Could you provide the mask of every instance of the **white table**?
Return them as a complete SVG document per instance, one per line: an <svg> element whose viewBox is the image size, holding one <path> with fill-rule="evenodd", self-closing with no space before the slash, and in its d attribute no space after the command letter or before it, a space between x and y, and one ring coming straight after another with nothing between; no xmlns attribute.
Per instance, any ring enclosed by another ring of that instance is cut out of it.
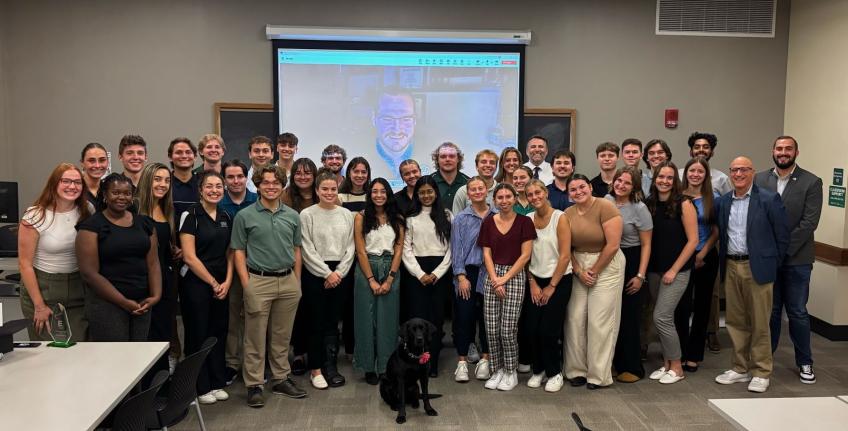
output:
<svg viewBox="0 0 848 431"><path fill-rule="evenodd" d="M830 431L844 431L848 422L848 404L836 397L803 397L799 398L759 398L737 399L709 399L709 405L732 424L741 430L758 431L803 430Z"/></svg>
<svg viewBox="0 0 848 431"><path fill-rule="evenodd" d="M128 343L89 343L79 343L67 349L42 346L37 348L18 348L6 355L0 362L0 403L3 413L0 419L3 429L14 430L81 430L92 429L100 423L168 348L167 342Z"/></svg>

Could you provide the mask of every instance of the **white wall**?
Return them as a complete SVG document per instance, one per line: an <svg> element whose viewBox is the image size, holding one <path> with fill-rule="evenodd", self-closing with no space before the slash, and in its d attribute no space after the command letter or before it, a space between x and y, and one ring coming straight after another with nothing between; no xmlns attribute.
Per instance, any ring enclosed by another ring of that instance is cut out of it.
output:
<svg viewBox="0 0 848 431"><path fill-rule="evenodd" d="M11 177L20 180L23 203L32 200L50 168L61 160L78 160L81 146L96 140L115 150L121 135L140 132L149 142L154 160L164 160L167 141L176 136L197 137L213 129L212 106L213 102L272 102L271 44L263 37L264 24L413 28L480 29L532 29L535 39L527 51L526 106L533 108L577 108L577 143L578 171L595 175L594 147L601 142L634 136L644 140L659 137L668 140L680 164L688 158L685 139L693 130L712 131L720 137L715 165L725 168L736 154L749 154L759 167L770 164L768 148L772 139L783 130L785 75L789 9L787 1L779 1L776 39L747 38L654 36L655 0L525 0L399 2L383 0L301 2L287 1L76 1L6 2L7 11L0 16L0 32L6 37L6 88L0 98L8 101L6 143L12 147ZM680 108L680 129L669 131L662 126L664 108Z"/></svg>
<svg viewBox="0 0 848 431"><path fill-rule="evenodd" d="M843 248L848 247L848 234L845 209L828 206L827 190L832 181L833 168L839 167L848 171L848 153L845 138L848 134L848 106L845 101L848 90L846 44L848 40L848 2L837 0L794 0L792 4L787 73L785 119L784 132L797 138L801 153L798 159L799 165L818 174L823 179L825 195L821 221L816 234L817 241ZM848 267L816 262L812 278L809 307L809 313L833 325L848 325Z"/></svg>

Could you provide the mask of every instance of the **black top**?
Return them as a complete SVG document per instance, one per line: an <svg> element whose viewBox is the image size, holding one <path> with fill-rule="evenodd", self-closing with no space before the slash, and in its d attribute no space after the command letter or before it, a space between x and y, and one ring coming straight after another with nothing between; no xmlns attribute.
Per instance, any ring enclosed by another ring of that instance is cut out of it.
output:
<svg viewBox="0 0 848 431"><path fill-rule="evenodd" d="M608 184L604 182L600 174L589 181L592 186L592 196L597 197L603 197L610 193L609 192L610 188Z"/></svg>
<svg viewBox="0 0 848 431"><path fill-rule="evenodd" d="M201 204L195 204L188 209L187 215L180 228L180 234L189 234L195 236L195 253L212 276L220 282L226 280L227 268L227 261L226 256L229 245L232 226L231 220L228 214L219 208L216 212L216 219L212 219Z"/></svg>
<svg viewBox="0 0 848 431"><path fill-rule="evenodd" d="M174 214L175 222L179 221L183 213L191 206L199 202L199 191L198 176L193 174L188 182L182 182L177 177L172 175L171 184L174 208Z"/></svg>
<svg viewBox="0 0 848 431"><path fill-rule="evenodd" d="M156 221L151 217L149 217L150 222L156 231L158 244L158 256L161 270L163 291L170 280L172 268L171 249L170 236L171 238L170 224L166 222L160 222Z"/></svg>
<svg viewBox="0 0 848 431"><path fill-rule="evenodd" d="M146 256L149 250L154 229L149 218L133 214L133 220L131 226L125 227L114 224L105 217L102 212L98 211L93 215L80 223L76 229L89 231L97 233L99 266L99 272L104 277L123 295L129 299L140 300L149 296Z"/></svg>
<svg viewBox="0 0 848 431"><path fill-rule="evenodd" d="M649 272L663 273L670 269L681 253L687 242L687 238L682 221L682 202L677 205L677 211L674 217L669 217L666 212L667 202L658 201L653 217L653 224L651 248L651 255L649 263ZM684 271L690 269L694 263L691 256L679 271Z"/></svg>
<svg viewBox="0 0 848 431"><path fill-rule="evenodd" d="M395 193L395 201L397 205L399 211L401 215L406 216L409 211L412 207L413 200L408 196L406 187L403 187L401 190Z"/></svg>

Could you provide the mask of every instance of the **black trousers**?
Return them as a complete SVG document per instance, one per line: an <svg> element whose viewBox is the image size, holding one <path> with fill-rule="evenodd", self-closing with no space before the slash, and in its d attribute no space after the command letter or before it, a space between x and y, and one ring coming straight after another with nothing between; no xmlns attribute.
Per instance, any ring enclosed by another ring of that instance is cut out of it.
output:
<svg viewBox="0 0 848 431"><path fill-rule="evenodd" d="M300 301L296 313L291 338L292 351L295 356L301 356L307 353L308 339L308 331L309 325L307 319L307 315L305 303L304 301Z"/></svg>
<svg viewBox="0 0 848 431"><path fill-rule="evenodd" d="M488 342L485 330L485 322L483 314L483 294L475 291L479 275L480 266L466 266L466 275L471 287L471 294L468 300L462 298L454 288L454 317L453 321L454 341L458 356L467 356L470 343L475 341L478 329L480 336L479 353L489 353Z"/></svg>
<svg viewBox="0 0 848 431"><path fill-rule="evenodd" d="M177 303L177 293L173 286L173 273L169 270L162 270L162 296L159 302L153 306L150 312L151 318L149 331L147 340L153 342L171 342L173 333L173 325L176 317ZM165 352L157 361L146 374L142 381L145 388L147 386L158 371L169 370L169 352Z"/></svg>
<svg viewBox="0 0 848 431"><path fill-rule="evenodd" d="M628 372L642 378L645 374L641 359L640 327L642 316L642 310L645 300L645 293L648 288L647 282L643 282L641 289L637 293L630 295L624 292L622 296L622 302L620 326L614 353L613 364L618 373ZM625 258L624 284L621 289L625 289L627 284L638 272L641 255L641 246L621 248Z"/></svg>
<svg viewBox="0 0 848 431"><path fill-rule="evenodd" d="M553 294L546 305L540 306L533 304L529 291L525 298L522 314L527 332L526 345L522 347L529 352L533 374L538 374L544 371L547 377L552 377L562 372L562 349L560 342L565 320L567 306L570 298L572 287L572 275L568 274L563 277L557 285ZM539 286L543 288L550 284L551 279L533 276Z"/></svg>
<svg viewBox="0 0 848 431"><path fill-rule="evenodd" d="M198 352L207 337L217 337L217 342L210 352L201 368L196 387L198 395L203 395L214 389L223 389L226 384L225 359L226 341L229 319L229 302L228 298L221 300L214 298L212 288L189 271L179 282L180 303L185 333L185 356Z"/></svg>
<svg viewBox="0 0 848 431"><path fill-rule="evenodd" d="M715 282L719 267L718 256L715 246L706 256L704 260L705 264L701 268L693 269L686 289L675 310L675 326L677 331L682 351L682 361L700 362L704 360L704 352L713 293ZM691 327L690 326L690 315L692 316Z"/></svg>
<svg viewBox="0 0 848 431"><path fill-rule="evenodd" d="M354 277L357 264L355 261L340 287L343 287L343 291L344 299L342 311L342 338L345 348L345 352L352 355L354 352L355 343L354 320L354 300L353 287L355 282Z"/></svg>
<svg viewBox="0 0 848 431"><path fill-rule="evenodd" d="M444 304L453 286L452 285L452 275L450 270L434 284L425 286L417 279L411 275L406 279L406 283L401 290L407 290L406 300L408 313L410 318L421 318L427 320L436 326L437 330L432 339L430 350L432 366L438 367L438 360L444 334L443 328L445 316L445 309ZM444 257L438 256L416 257L420 266L425 273L431 273L441 262Z"/></svg>
<svg viewBox="0 0 848 431"><path fill-rule="evenodd" d="M336 288L324 289L324 279L313 274L305 269L302 273L302 298L301 302L304 306L304 310L306 318L307 349L308 361L307 367L312 370L321 368L326 360L325 337L335 337L336 343L339 335L338 326L346 296L345 283L346 277ZM334 260L326 262L331 270L335 270L339 262Z"/></svg>

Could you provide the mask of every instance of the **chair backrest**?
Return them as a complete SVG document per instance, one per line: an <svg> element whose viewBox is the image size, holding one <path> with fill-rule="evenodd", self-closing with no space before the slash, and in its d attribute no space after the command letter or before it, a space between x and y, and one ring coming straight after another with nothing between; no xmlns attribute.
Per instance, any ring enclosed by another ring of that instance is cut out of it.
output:
<svg viewBox="0 0 848 431"><path fill-rule="evenodd" d="M183 417L191 404L197 398L196 389L197 379L203 363L211 350L217 342L216 337L209 337L203 343L200 350L188 356L182 361L177 364L172 375L165 405L158 413L159 422L161 426L169 426Z"/></svg>
<svg viewBox="0 0 848 431"><path fill-rule="evenodd" d="M111 430L115 431L143 431L147 430L146 418L154 411L154 400L157 392L167 380L168 374L167 370L162 370L155 375L151 383L150 387L140 393L125 400L117 409L113 418Z"/></svg>

